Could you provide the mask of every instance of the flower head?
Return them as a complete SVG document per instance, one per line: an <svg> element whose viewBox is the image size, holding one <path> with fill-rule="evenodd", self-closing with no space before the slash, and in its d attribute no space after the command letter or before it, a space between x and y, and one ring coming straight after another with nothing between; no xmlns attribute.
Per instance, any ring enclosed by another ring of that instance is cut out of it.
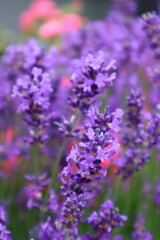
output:
<svg viewBox="0 0 160 240"><path fill-rule="evenodd" d="M81 59L81 62L77 63L77 67L75 73L71 76L71 81L73 85L72 93L72 97L69 98L69 102L71 106L75 108L79 108L82 112L83 111L87 110L90 104L95 101L95 96L102 94L103 90L111 86L114 79L115 79L116 75L115 71L116 67L115 64L115 60L111 60L108 64L108 62L103 51L99 51L96 55L89 54L84 58Z"/></svg>

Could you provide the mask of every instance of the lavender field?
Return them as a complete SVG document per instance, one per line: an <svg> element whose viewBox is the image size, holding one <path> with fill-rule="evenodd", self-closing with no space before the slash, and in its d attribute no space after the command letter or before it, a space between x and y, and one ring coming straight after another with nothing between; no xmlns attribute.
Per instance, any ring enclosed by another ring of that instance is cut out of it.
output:
<svg viewBox="0 0 160 240"><path fill-rule="evenodd" d="M19 15L19 22L20 36L12 37L4 31L0 33L1 38L0 51L0 222L0 240L160 240L160 17L158 12L147 12L138 17L136 1L132 0L113 0L112 5L103 20L92 21L81 14L85 5L83 1L77 0L60 7L57 3L50 0L35 0Z"/></svg>

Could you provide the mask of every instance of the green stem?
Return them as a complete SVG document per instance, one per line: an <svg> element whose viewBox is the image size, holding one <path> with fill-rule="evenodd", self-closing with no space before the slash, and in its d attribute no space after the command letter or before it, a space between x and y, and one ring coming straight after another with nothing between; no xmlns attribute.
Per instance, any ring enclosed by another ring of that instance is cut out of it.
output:
<svg viewBox="0 0 160 240"><path fill-rule="evenodd" d="M68 240L69 233L69 229L66 233L65 240Z"/></svg>
<svg viewBox="0 0 160 240"><path fill-rule="evenodd" d="M59 165L64 152L66 147L67 141L67 137L65 137L62 145L61 150L57 158L54 166L53 173L51 179L51 186L52 186L54 182L54 178L55 180L57 175Z"/></svg>

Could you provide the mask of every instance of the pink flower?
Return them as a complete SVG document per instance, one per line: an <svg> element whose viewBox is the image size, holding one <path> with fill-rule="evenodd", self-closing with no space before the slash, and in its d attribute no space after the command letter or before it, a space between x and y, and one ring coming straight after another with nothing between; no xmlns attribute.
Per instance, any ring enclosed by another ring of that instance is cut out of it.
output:
<svg viewBox="0 0 160 240"><path fill-rule="evenodd" d="M32 31L35 27L38 20L42 20L44 21L40 27L38 32L39 36L45 39L49 39L61 34L67 32L79 29L82 25L83 23L82 19L79 15L75 14L68 14L64 15L64 13L58 8L57 4L53 2L50 0L35 0L34 2L30 4L28 10L21 14L19 22L20 28L23 31L28 32Z"/></svg>
<svg viewBox="0 0 160 240"><path fill-rule="evenodd" d="M49 0L36 0L29 6L28 10L27 10L20 15L19 22L20 29L25 32L28 32L32 30L35 24L38 20L42 20L47 21L51 19L59 18L63 16L62 12L57 6L57 4Z"/></svg>
<svg viewBox="0 0 160 240"><path fill-rule="evenodd" d="M67 14L62 18L63 32L67 32L76 30L82 27L83 23L83 21L81 17L79 15L75 14Z"/></svg>
<svg viewBox="0 0 160 240"><path fill-rule="evenodd" d="M34 16L38 19L42 19L47 20L53 17L55 17L56 14L57 16L57 12L58 8L56 3L49 0L35 0L30 6L30 10L33 12Z"/></svg>
<svg viewBox="0 0 160 240"><path fill-rule="evenodd" d="M61 34L63 30L62 26L62 22L58 20L51 20L45 23L40 27L38 32L39 36L43 38L44 39L50 39L56 36Z"/></svg>
<svg viewBox="0 0 160 240"><path fill-rule="evenodd" d="M19 18L19 26L22 31L27 32L31 31L35 22L35 20L36 20L33 12L29 10L27 11L22 13Z"/></svg>

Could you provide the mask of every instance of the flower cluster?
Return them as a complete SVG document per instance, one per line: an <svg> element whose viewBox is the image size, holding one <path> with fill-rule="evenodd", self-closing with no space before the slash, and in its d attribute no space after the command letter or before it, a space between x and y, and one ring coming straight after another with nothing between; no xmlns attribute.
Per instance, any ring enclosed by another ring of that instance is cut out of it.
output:
<svg viewBox="0 0 160 240"><path fill-rule="evenodd" d="M157 146L157 149L159 153L160 137L160 114L158 108L155 113L152 116L147 127L147 131L149 136L150 136L149 141L149 147L151 148L155 148L153 147Z"/></svg>
<svg viewBox="0 0 160 240"><path fill-rule="evenodd" d="M32 144L36 142L43 144L47 138L46 132L45 130L48 124L48 119L46 119L44 115L44 111L48 110L50 104L49 100L50 94L53 91L51 85L51 81L47 73L41 71L43 70L39 68L33 68L32 72L32 76L25 75L23 78L19 78L16 83L16 84L13 89L13 93L11 97L16 98L19 104L17 112L21 113L25 113L24 121L30 126L29 132L31 137L27 140Z"/></svg>
<svg viewBox="0 0 160 240"><path fill-rule="evenodd" d="M123 227L124 223L123 222L127 220L127 216L123 215L120 215L117 208L115 208L114 204L115 203L110 200L108 200L104 203L103 203L99 211L98 212L94 211L88 218L88 223L93 227L94 231L94 235L93 239L109 239L114 228L117 227Z"/></svg>
<svg viewBox="0 0 160 240"><path fill-rule="evenodd" d="M144 29L146 33L149 40L150 45L154 52L154 56L159 59L160 55L160 44L159 46L160 38L160 17L154 13L148 13L143 15L144 25Z"/></svg>
<svg viewBox="0 0 160 240"><path fill-rule="evenodd" d="M59 205L58 204L58 198L53 189L49 189L49 198L46 204L46 206L44 204L45 196L47 193L50 182L50 181L49 177L48 179L45 172L44 174L38 177L34 176L27 175L25 176L29 183L24 189L24 192L28 200L27 201L27 207L29 210L33 208L33 207L40 208L46 211L46 209L44 209L42 208L46 207L48 211L53 212L51 213L56 213L58 209Z"/></svg>
<svg viewBox="0 0 160 240"><path fill-rule="evenodd" d="M53 90L52 91L51 81L47 72L42 72L42 69L34 67L32 71L32 76L26 75L22 78L19 78L16 83L16 84L13 89L13 93L12 95L15 99L17 96L17 101L20 102L17 112L22 113L26 111L30 112L47 110L49 107L49 98L50 94ZM38 109L41 108L40 110Z"/></svg>
<svg viewBox="0 0 160 240"><path fill-rule="evenodd" d="M58 230L57 228L51 220L51 219L49 216L46 221L40 224L38 234L37 232L38 240L45 240L43 239L49 240L47 239L57 240L57 239L61 240L65 239L65 233L62 233L64 232ZM72 230L68 235L68 237L70 240L74 240L76 235L77 235L77 229Z"/></svg>
<svg viewBox="0 0 160 240"><path fill-rule="evenodd" d="M85 124L86 133L83 133L80 143L72 148L67 160L68 165L65 167L60 175L60 178L63 183L63 185L61 189L66 198L62 211L62 224L64 224L65 228L71 228L77 225L82 219L83 213L87 205L87 200L94 196L90 188L90 184L94 181L96 181L106 176L108 166L112 160L112 158L118 149L119 145L114 135L118 128L121 121L122 113L116 114L122 110L119 110L114 113L109 112L108 107L105 111L104 115L99 113L99 111L96 105L95 108L90 110L89 117L91 117L91 112L98 114L92 115L92 121L87 127L88 118L86 119ZM99 122L97 120L98 118Z"/></svg>
<svg viewBox="0 0 160 240"><path fill-rule="evenodd" d="M62 210L62 220L61 224L67 228L65 229L72 229L73 227L78 225L82 218L84 213L83 212L86 207L86 202L84 200L83 195L79 194L80 195L75 195L77 194L73 192L67 197Z"/></svg>
<svg viewBox="0 0 160 240"><path fill-rule="evenodd" d="M73 85L72 90L72 97L69 97L69 104L74 108L78 108L82 111L84 111L95 101L95 97L100 94L102 94L104 89L109 87L112 86L114 80L116 76L115 70L116 68L115 64L115 60L107 61L104 52L100 51L95 55L89 54L79 62L76 63L76 69L74 73L71 77L71 81Z"/></svg>
<svg viewBox="0 0 160 240"><path fill-rule="evenodd" d="M122 143L126 149L125 154L119 162L117 163L120 167L117 173L121 173L123 178L127 178L131 176L135 170L137 171L141 170L144 165L149 161L150 157L149 134L148 136L146 127L147 121L147 117L143 111L144 105L144 98L139 90L132 90L130 94L127 98L127 105L128 109L126 112L126 116L127 120L124 125L123 129L122 138Z"/></svg>
<svg viewBox="0 0 160 240"><path fill-rule="evenodd" d="M152 234L146 231L144 227L144 219L140 216L138 216L137 220L134 227L135 229L134 234L133 232L131 240L139 240L141 239L152 240L153 238Z"/></svg>

